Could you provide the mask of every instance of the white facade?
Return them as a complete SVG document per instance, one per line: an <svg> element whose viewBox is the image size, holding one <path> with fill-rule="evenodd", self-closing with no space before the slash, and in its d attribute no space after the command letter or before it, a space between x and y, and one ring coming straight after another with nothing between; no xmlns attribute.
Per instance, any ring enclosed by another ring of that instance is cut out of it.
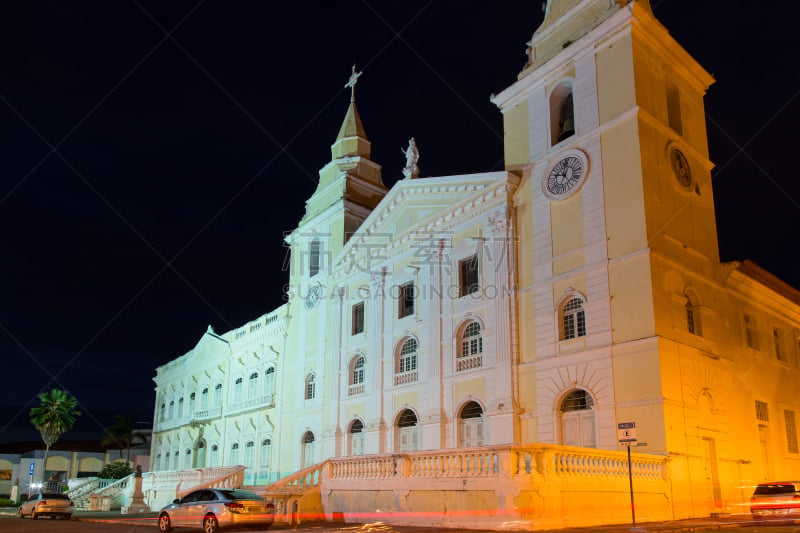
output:
<svg viewBox="0 0 800 533"><path fill-rule="evenodd" d="M746 485L767 478L800 476L796 413L800 408L795 392L800 386L800 293L748 262L720 264L703 111L703 94L713 80L653 17L647 1L553 0L530 44L529 63L517 82L493 99L504 115L506 172L404 179L386 190L353 101L299 227L286 238L292 253L288 303L241 328L219 335L209 330L193 350L156 370L157 398L152 461L156 470L239 464L248 466L246 484L262 484L330 457L490 445L540 443L617 450L618 424L634 420L645 444L638 451L666 456L681 485L673 508L679 517L721 511Z"/></svg>

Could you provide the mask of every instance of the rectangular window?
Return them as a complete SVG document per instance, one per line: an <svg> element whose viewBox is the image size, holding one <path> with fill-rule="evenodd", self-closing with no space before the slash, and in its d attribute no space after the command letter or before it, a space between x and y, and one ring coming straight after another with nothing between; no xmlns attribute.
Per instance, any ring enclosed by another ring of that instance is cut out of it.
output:
<svg viewBox="0 0 800 533"><path fill-rule="evenodd" d="M744 315L743 319L744 321L744 331L746 343L747 346L754 349L756 348L754 333L753 328L753 321L752 317L748 315Z"/></svg>
<svg viewBox="0 0 800 533"><path fill-rule="evenodd" d="M479 291L479 264L477 254L463 260L459 261L459 298L473 293Z"/></svg>
<svg viewBox="0 0 800 533"><path fill-rule="evenodd" d="M364 332L364 302L360 302L352 306L352 335L355 335Z"/></svg>
<svg viewBox="0 0 800 533"><path fill-rule="evenodd" d="M668 114L668 124L673 130L679 134L682 134L682 123L680 97L680 93L678 88L674 81L668 76L672 75L669 73L667 74L666 85L667 108Z"/></svg>
<svg viewBox="0 0 800 533"><path fill-rule="evenodd" d="M781 361L787 362L786 353L782 350L781 343L783 335L783 331L777 328L773 328L773 333L774 349L776 358Z"/></svg>
<svg viewBox="0 0 800 533"><path fill-rule="evenodd" d="M410 282L399 286L398 299L399 304L398 313L398 318L402 318L414 314L414 282Z"/></svg>
<svg viewBox="0 0 800 533"><path fill-rule="evenodd" d="M786 428L787 448L790 453L800 453L798 446L797 431L796 427L795 414L794 410L784 410L784 419Z"/></svg>
<svg viewBox="0 0 800 533"><path fill-rule="evenodd" d="M757 420L767 422L769 421L768 404L764 402L756 400L755 402L756 414Z"/></svg>
<svg viewBox="0 0 800 533"><path fill-rule="evenodd" d="M319 239L314 239L309 246L309 276L313 277L318 274L321 268L321 244Z"/></svg>

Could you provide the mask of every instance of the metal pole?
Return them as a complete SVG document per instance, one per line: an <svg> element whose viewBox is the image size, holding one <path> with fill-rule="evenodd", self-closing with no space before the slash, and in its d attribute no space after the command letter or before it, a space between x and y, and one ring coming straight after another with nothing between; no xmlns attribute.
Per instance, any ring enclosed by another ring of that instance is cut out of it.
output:
<svg viewBox="0 0 800 533"><path fill-rule="evenodd" d="M628 467L629 480L630 496L631 508L632 524L635 528L636 523L635 514L634 497L632 479L632 474L631 451L631 443L628 443L627 449Z"/></svg>

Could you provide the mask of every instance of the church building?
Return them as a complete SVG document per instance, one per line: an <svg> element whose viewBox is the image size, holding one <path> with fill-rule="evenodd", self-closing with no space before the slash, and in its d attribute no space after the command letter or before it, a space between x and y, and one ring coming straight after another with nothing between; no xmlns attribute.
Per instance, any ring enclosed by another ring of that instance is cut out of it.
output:
<svg viewBox="0 0 800 533"><path fill-rule="evenodd" d="M698 516L727 511L750 495L749 485L777 478L800 478L798 427L800 376L800 293L751 262L720 262L703 98L713 79L654 17L648 0L548 0L544 20L527 45L528 62L515 83L492 98L504 120L505 171L436 177L420 177L414 140L407 149L404 179L387 189L356 105L357 72L352 71L350 104L303 218L286 238L291 254L287 303L231 331L218 333L209 328L192 349L157 369L151 470L164 471L244 464L246 485L261 486L330 458L532 443L620 451L620 428L635 427L636 452L668 457L672 482L681 488L675 516Z"/></svg>

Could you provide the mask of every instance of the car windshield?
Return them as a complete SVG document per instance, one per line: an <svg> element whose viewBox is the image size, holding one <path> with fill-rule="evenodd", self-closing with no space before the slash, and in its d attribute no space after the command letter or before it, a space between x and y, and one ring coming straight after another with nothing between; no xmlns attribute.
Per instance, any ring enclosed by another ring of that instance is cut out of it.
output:
<svg viewBox="0 0 800 533"><path fill-rule="evenodd" d="M757 486L755 490L755 495L774 495L791 493L795 493L795 486L792 484L763 484Z"/></svg>
<svg viewBox="0 0 800 533"><path fill-rule="evenodd" d="M245 490L239 489L227 489L223 490L217 489L222 494L224 498L236 500L264 500L260 496L253 492Z"/></svg>
<svg viewBox="0 0 800 533"><path fill-rule="evenodd" d="M50 499L69 500L69 498L66 494L54 493L41 493L39 497L39 499Z"/></svg>

